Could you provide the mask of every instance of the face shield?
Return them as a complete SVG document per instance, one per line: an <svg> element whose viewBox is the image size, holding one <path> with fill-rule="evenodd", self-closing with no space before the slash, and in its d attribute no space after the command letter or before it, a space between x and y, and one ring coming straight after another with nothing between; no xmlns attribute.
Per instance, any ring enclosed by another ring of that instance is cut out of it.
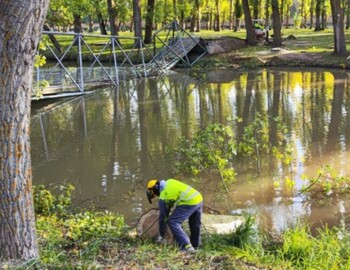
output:
<svg viewBox="0 0 350 270"><path fill-rule="evenodd" d="M152 200L155 196L152 190L148 190L146 191L147 197L147 198L150 204L152 204Z"/></svg>

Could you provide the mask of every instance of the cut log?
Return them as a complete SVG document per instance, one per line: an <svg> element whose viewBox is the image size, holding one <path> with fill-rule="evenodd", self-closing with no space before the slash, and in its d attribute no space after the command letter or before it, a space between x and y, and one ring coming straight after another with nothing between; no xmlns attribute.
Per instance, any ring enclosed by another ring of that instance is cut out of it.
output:
<svg viewBox="0 0 350 270"><path fill-rule="evenodd" d="M152 239L157 239L159 235L159 222L158 224L159 216L159 209L150 209L149 211L143 214L142 215L137 224L137 232L138 236L147 239L147 238ZM173 241L173 236L170 230L167 227L165 239L166 238L167 243L172 243Z"/></svg>
<svg viewBox="0 0 350 270"><path fill-rule="evenodd" d="M241 216L226 215L214 214L202 214L202 233L213 234L227 234L235 232L236 229L244 223L244 218ZM156 239L159 234L159 227L158 223L159 215L159 209L152 209L142 215L137 224L137 232L138 236L147 239ZM173 236L170 230L167 228L166 238L166 242L170 243L174 242ZM184 229L188 232L188 222L183 222Z"/></svg>

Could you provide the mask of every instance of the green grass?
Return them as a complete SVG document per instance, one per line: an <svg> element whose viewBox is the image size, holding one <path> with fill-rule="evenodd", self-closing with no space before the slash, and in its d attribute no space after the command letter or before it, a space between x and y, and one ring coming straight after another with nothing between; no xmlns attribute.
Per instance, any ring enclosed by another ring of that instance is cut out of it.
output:
<svg viewBox="0 0 350 270"><path fill-rule="evenodd" d="M202 231L202 245L195 254L188 254L180 252L177 246L170 244L158 244L150 239L142 239L130 233L135 229L128 228L119 214L81 210L72 207L70 198L73 186L60 186L60 191L53 193L42 186L34 188L37 235L40 253L40 258L21 263L13 264L2 262L2 269L144 269L218 269L333 269L342 270L350 269L350 233L343 221L341 226L331 229L325 227L312 234L307 225L297 225L276 236L258 231L254 217L250 215L246 216L246 222L233 233L226 235L209 235Z"/></svg>
<svg viewBox="0 0 350 270"><path fill-rule="evenodd" d="M144 240L126 235L117 236L112 234L94 235L83 241L78 239L72 240L67 239L57 228L57 221L46 220L45 230L38 228L38 235L41 240L49 231L51 235L49 240L39 241L41 258L24 264L15 269L160 269L251 269L254 265L255 269L350 269L350 263L348 259L350 255L350 248L348 244L350 239L349 232L343 228L329 229L325 228L318 231L318 235L313 237L306 226L300 226L287 230L276 240L265 234L257 235L255 230L251 228L241 228L241 233L228 235L203 235L203 244L195 255L185 254L179 251L177 247L167 244L158 245L151 240ZM237 246L237 237L241 237L242 242Z"/></svg>

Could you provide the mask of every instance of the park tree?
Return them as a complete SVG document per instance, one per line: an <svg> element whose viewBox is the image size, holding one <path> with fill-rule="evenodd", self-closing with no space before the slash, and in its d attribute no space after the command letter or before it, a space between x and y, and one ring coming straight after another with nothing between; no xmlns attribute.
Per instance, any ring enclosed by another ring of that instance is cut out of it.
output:
<svg viewBox="0 0 350 270"><path fill-rule="evenodd" d="M48 29L47 28L55 28L53 27L66 31L73 20L73 14L69 11L69 7L68 7L64 4L64 0L51 0L50 2L46 20L44 25L48 25L45 30L50 30Z"/></svg>
<svg viewBox="0 0 350 270"><path fill-rule="evenodd" d="M111 35L113 35L117 36L119 31L119 20L117 11L116 6L116 4L114 0L107 0L108 13L109 17L110 27L111 31Z"/></svg>
<svg viewBox="0 0 350 270"><path fill-rule="evenodd" d="M339 0L331 0L331 7L333 23L334 39L334 53L340 55L344 56L347 54L344 29L344 11Z"/></svg>
<svg viewBox="0 0 350 270"><path fill-rule="evenodd" d="M1 7L0 12L0 184L1 188L0 205L0 261L19 260L28 260L39 256L35 230L35 223L32 190L32 179L29 132L30 117L31 94L34 60L47 10L50 0L0 0Z"/></svg>
<svg viewBox="0 0 350 270"><path fill-rule="evenodd" d="M246 38L248 45L249 45L253 46L257 44L257 41L254 29L250 11L249 2L248 0L242 0L242 3L245 21L246 31Z"/></svg>
<svg viewBox="0 0 350 270"><path fill-rule="evenodd" d="M273 28L273 32L274 34L273 39L272 46L277 47L278 47L282 46L282 42L281 25L281 17L279 11L279 5L278 0L271 0L272 12Z"/></svg>
<svg viewBox="0 0 350 270"><path fill-rule="evenodd" d="M144 40L145 44L150 44L152 41L152 34L154 19L155 4L155 0L147 0L146 10L145 27L145 36Z"/></svg>
<svg viewBox="0 0 350 270"><path fill-rule="evenodd" d="M235 3L234 9L236 21L235 22L234 31L238 31L240 27L240 18L241 18L243 14L243 10L241 2L241 0L236 0Z"/></svg>
<svg viewBox="0 0 350 270"><path fill-rule="evenodd" d="M191 18L190 31L192 32L197 31L195 32L200 32L200 0L194 0L192 5Z"/></svg>
<svg viewBox="0 0 350 270"><path fill-rule="evenodd" d="M323 30L321 26L321 18L322 4L323 0L316 0L315 13L315 31L319 31Z"/></svg>
<svg viewBox="0 0 350 270"><path fill-rule="evenodd" d="M134 36L140 39L136 39L135 42L135 43L137 47L141 47L140 40L141 42L142 36L142 27L141 8L141 4L140 0L133 0L133 13L134 31Z"/></svg>

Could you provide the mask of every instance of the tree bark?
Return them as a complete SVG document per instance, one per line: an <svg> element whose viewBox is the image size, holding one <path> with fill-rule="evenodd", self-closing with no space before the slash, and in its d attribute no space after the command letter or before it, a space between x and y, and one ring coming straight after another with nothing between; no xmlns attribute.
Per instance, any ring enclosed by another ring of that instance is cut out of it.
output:
<svg viewBox="0 0 350 270"><path fill-rule="evenodd" d="M215 12L214 27L214 31L220 31L220 5L219 0L215 0Z"/></svg>
<svg viewBox="0 0 350 270"><path fill-rule="evenodd" d="M346 13L345 11L346 17L346 29L349 29L350 27L350 0L347 0L346 3Z"/></svg>
<svg viewBox="0 0 350 270"><path fill-rule="evenodd" d="M74 20L73 25L74 23L74 33L82 33L82 23L80 14L78 14L74 13L73 16Z"/></svg>
<svg viewBox="0 0 350 270"><path fill-rule="evenodd" d="M109 34L107 32L105 23L101 12L98 11L97 14L98 21L101 35L105 35Z"/></svg>
<svg viewBox="0 0 350 270"><path fill-rule="evenodd" d="M343 10L341 6L341 4L339 0L331 0L331 6L333 22L334 38L334 53L340 55L344 56L347 55L346 45L345 41L344 24L344 15Z"/></svg>
<svg viewBox="0 0 350 270"><path fill-rule="evenodd" d="M155 5L155 0L148 0L147 3L147 8L146 13L147 11L145 22L145 36L144 40L145 44L149 44L153 41L152 40L153 22Z"/></svg>
<svg viewBox="0 0 350 270"><path fill-rule="evenodd" d="M242 0L242 3L245 21L246 33L246 38L248 45L249 45L253 46L257 44L257 41L255 33L253 26L253 23L251 17L249 5L248 0Z"/></svg>
<svg viewBox="0 0 350 270"><path fill-rule="evenodd" d="M230 0L229 3L230 3L229 6L230 4L229 9L229 30L233 30L234 21L233 12L233 0Z"/></svg>
<svg viewBox="0 0 350 270"><path fill-rule="evenodd" d="M28 260L38 257L38 249L35 230L35 223L32 190L32 179L29 130L30 118L31 92L34 60L44 20L46 16L49 0L0 0L0 48L0 185L1 189L0 204L0 261L17 260Z"/></svg>
<svg viewBox="0 0 350 270"><path fill-rule="evenodd" d="M273 39L272 46L277 47L283 46L282 45L282 40L281 27L281 23L278 4L278 0L271 0L272 9L273 27Z"/></svg>
<svg viewBox="0 0 350 270"><path fill-rule="evenodd" d="M119 31L118 22L118 17L116 9L115 1L113 0L107 0L108 11L110 27L111 29L111 35L117 36Z"/></svg>
<svg viewBox="0 0 350 270"><path fill-rule="evenodd" d="M133 12L134 30L134 36L141 39L139 39L135 40L135 44L137 48L139 48L141 47L142 33L142 24L141 15L140 0L133 0Z"/></svg>
<svg viewBox="0 0 350 270"><path fill-rule="evenodd" d="M62 53L62 49L60 45L60 44L56 38L53 34L48 34L49 39L50 39L57 51L60 51L58 52ZM44 31L51 31L51 30L48 25L44 25L43 28Z"/></svg>
<svg viewBox="0 0 350 270"><path fill-rule="evenodd" d="M321 0L316 0L315 15L316 18L315 23L315 31L319 31L322 30L321 25Z"/></svg>

